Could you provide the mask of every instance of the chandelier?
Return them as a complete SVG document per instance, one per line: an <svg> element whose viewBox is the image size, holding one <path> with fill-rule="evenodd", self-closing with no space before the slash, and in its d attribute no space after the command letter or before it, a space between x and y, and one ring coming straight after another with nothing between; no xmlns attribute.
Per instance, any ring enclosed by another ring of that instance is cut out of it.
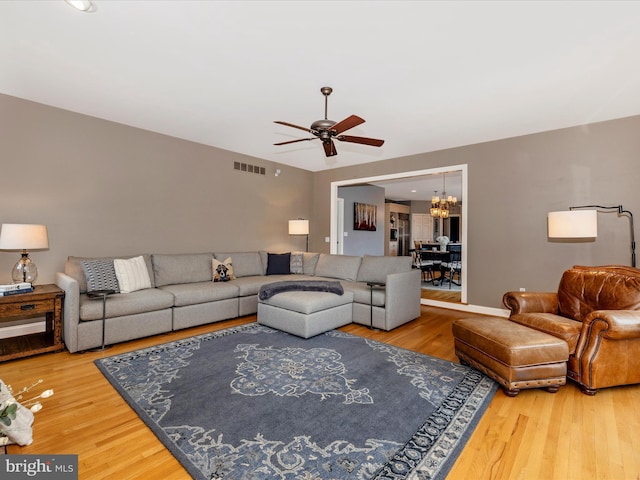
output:
<svg viewBox="0 0 640 480"><path fill-rule="evenodd" d="M437 191L434 191L434 196L432 196L432 204L430 209L430 213L432 217L441 218L449 218L450 208L457 204L457 198L452 196L451 195L447 196L445 186L445 178L446 174L443 172L443 182L442 199L437 195Z"/></svg>

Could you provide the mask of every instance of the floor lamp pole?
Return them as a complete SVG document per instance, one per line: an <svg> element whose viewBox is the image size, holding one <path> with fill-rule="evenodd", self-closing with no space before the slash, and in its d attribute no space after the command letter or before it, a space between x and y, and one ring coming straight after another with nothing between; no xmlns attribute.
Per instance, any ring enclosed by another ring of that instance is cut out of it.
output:
<svg viewBox="0 0 640 480"><path fill-rule="evenodd" d="M635 241L635 234L634 227L633 214L629 211L624 209L622 205L614 206L587 205L585 206L581 206L569 207L569 210L590 208L594 208L602 210L613 211L617 211L618 217L623 216L623 215L628 217L630 222L631 244L631 266L635 268L636 266Z"/></svg>

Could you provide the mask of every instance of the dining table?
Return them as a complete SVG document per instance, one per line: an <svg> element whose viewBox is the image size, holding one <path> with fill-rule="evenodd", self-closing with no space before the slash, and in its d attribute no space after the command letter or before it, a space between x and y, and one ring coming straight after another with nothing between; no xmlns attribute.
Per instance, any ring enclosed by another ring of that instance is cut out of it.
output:
<svg viewBox="0 0 640 480"><path fill-rule="evenodd" d="M432 274L431 277L431 283L435 286L441 285L445 278L445 272L451 257L451 252L447 251L442 251L436 248L422 248L420 249L411 249L409 252L416 256L416 265L424 271L425 267L421 265L423 261L430 261L429 268ZM441 273L438 277L434 276L435 272Z"/></svg>

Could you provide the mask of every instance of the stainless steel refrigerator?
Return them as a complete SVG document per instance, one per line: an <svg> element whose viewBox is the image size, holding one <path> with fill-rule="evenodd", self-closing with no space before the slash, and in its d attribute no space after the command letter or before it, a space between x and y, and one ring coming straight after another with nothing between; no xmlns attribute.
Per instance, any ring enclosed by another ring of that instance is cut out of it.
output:
<svg viewBox="0 0 640 480"><path fill-rule="evenodd" d="M409 254L411 236L409 214L400 213L397 220L396 224L398 232L398 247L397 256L408 256Z"/></svg>

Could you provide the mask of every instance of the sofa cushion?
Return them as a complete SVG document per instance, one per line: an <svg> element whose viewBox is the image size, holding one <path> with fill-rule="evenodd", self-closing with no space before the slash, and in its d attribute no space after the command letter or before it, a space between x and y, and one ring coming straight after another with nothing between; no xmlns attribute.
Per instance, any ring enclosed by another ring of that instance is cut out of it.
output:
<svg viewBox="0 0 640 480"><path fill-rule="evenodd" d="M357 280L361 282L371 282L386 283L386 278L387 274L399 273L411 271L412 267L412 258L408 256L373 256L365 255L362 260L358 273Z"/></svg>
<svg viewBox="0 0 640 480"><path fill-rule="evenodd" d="M215 258L221 261L229 257L231 257L234 270L234 274L236 278L255 275L264 275L265 273L259 252L233 252L227 253L215 252Z"/></svg>
<svg viewBox="0 0 640 480"><path fill-rule="evenodd" d="M263 272L262 275L265 275L267 270L268 262L268 258L269 252L268 252L264 250L260 250L258 253L260 258Z"/></svg>
<svg viewBox="0 0 640 480"><path fill-rule="evenodd" d="M156 288L151 288L134 292L127 294L116 294L108 296L106 302L106 316L109 318L130 315L167 309L173 306L174 298L172 294ZM86 321L102 319L102 301L98 299L91 299L86 294L80 295L79 317L81 321Z"/></svg>
<svg viewBox="0 0 640 480"><path fill-rule="evenodd" d="M209 281L207 282L199 282L195 283L168 285L159 288L162 290L171 293L174 297L174 305L177 307L212 302L222 300L237 298L238 294L238 287L229 282L215 282Z"/></svg>
<svg viewBox="0 0 640 480"><path fill-rule="evenodd" d="M87 287L87 291L107 290L111 290L115 292L119 292L119 286L114 266L114 261L109 259L104 259L100 260L85 260L80 263L86 279Z"/></svg>
<svg viewBox="0 0 640 480"><path fill-rule="evenodd" d="M308 315L325 310L329 310L342 305L348 304L353 302L353 296L351 292L345 292L341 295L328 292L308 291L290 291L279 293L267 299L258 301L260 303L303 314Z"/></svg>
<svg viewBox="0 0 640 480"><path fill-rule="evenodd" d="M303 275L315 275L315 272L319 258L320 254L319 253L305 252L293 252L296 253L302 253L303 257Z"/></svg>
<svg viewBox="0 0 640 480"><path fill-rule="evenodd" d="M342 280L340 281L345 291L350 291L353 295L354 299L354 303L359 303L367 305L373 304L373 306L384 307L386 298L386 288L382 287L373 287L373 301L372 298L372 290L366 283Z"/></svg>
<svg viewBox="0 0 640 480"><path fill-rule="evenodd" d="M278 280L280 276L273 276L267 277L263 275L257 276L249 276L235 279L232 283L234 285L238 288L238 295L241 297L257 295L262 285Z"/></svg>
<svg viewBox="0 0 640 480"><path fill-rule="evenodd" d="M69 256L65 265L64 273L78 282L80 293L86 293L87 287L86 278L82 268L81 263L84 260L102 260L106 259L113 260L116 258L122 258L126 259L135 257L140 255L127 255L129 256L109 257L83 257ZM151 256L148 254L143 254L148 271L150 276L151 286L155 287L155 280L153 274L153 269L151 261Z"/></svg>
<svg viewBox="0 0 640 480"><path fill-rule="evenodd" d="M315 275L325 277L355 281L358 275L358 271L361 263L361 257L357 256L338 255L321 253L319 257L315 271Z"/></svg>
<svg viewBox="0 0 640 480"><path fill-rule="evenodd" d="M146 264L142 256L138 256L130 259L114 259L113 264L121 293L130 293L134 291L151 288L151 283Z"/></svg>
<svg viewBox="0 0 640 480"><path fill-rule="evenodd" d="M267 264L266 275L287 275L291 273L291 253L274 254L276 253L268 253L268 259Z"/></svg>
<svg viewBox="0 0 640 480"><path fill-rule="evenodd" d="M162 286L175 284L194 283L208 281L212 281L212 255L207 253L199 254L152 254L153 269L155 277L156 286Z"/></svg>
<svg viewBox="0 0 640 480"><path fill-rule="evenodd" d="M226 282L235 279L234 271L231 257L227 257L224 261L220 261L215 258L212 258L212 268L213 282Z"/></svg>
<svg viewBox="0 0 640 480"><path fill-rule="evenodd" d="M562 315L582 322L593 310L640 310L640 270L631 267L615 266L589 267L575 266L563 273L558 290L559 311Z"/></svg>
<svg viewBox="0 0 640 480"><path fill-rule="evenodd" d="M545 333L552 335L565 341L569 348L569 353L574 354L582 327L582 323L578 321L568 318L550 313L521 313L511 315L509 320Z"/></svg>

